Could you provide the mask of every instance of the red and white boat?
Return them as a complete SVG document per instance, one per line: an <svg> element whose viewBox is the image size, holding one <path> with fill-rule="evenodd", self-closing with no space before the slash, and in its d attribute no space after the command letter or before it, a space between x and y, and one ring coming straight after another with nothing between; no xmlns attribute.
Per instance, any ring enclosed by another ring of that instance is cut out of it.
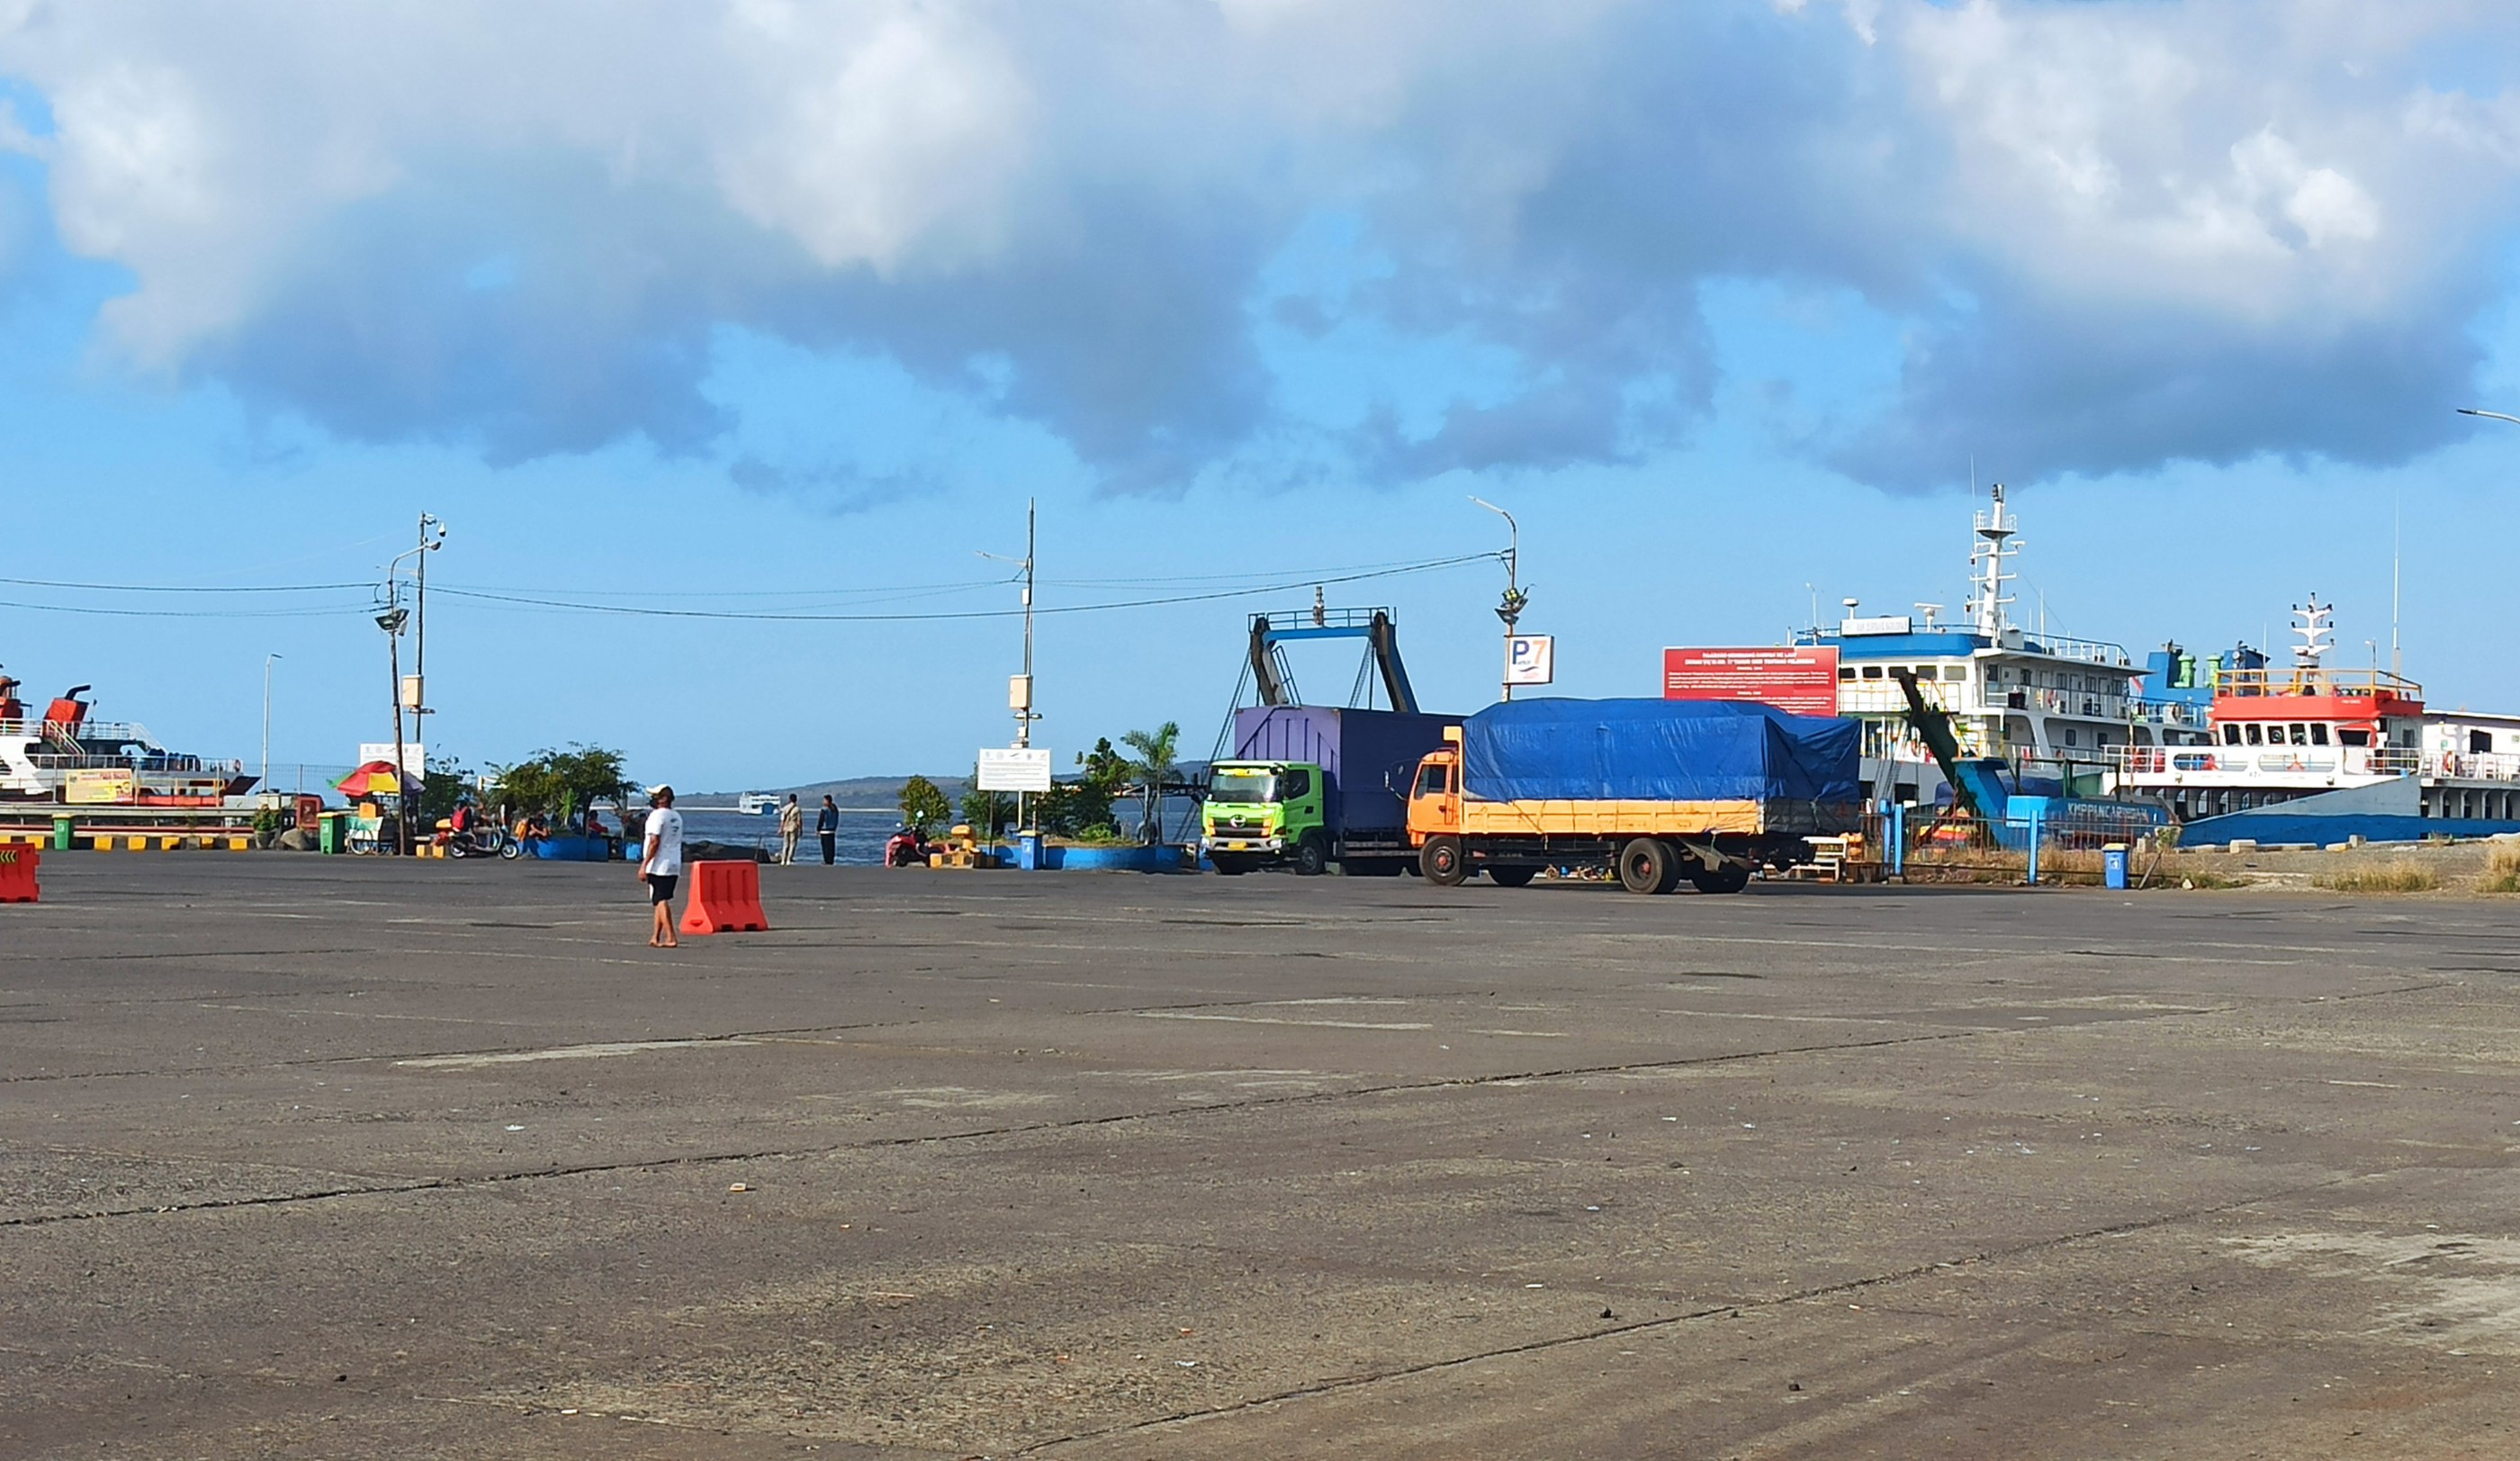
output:
<svg viewBox="0 0 2520 1461"><path fill-rule="evenodd" d="M101 806L215 807L250 790L257 780L237 760L213 760L165 749L138 724L91 719L86 684L54 699L38 717L19 696L20 681L0 673L0 804L41 803Z"/></svg>

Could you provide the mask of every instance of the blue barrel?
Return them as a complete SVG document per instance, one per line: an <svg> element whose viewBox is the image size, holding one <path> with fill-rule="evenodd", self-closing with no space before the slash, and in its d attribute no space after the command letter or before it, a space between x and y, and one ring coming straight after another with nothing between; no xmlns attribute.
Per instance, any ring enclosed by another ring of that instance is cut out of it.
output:
<svg viewBox="0 0 2520 1461"><path fill-rule="evenodd" d="M2129 847L2123 844L2109 844L2103 847L2103 866L2104 884L2107 889L2122 890L2129 887Z"/></svg>

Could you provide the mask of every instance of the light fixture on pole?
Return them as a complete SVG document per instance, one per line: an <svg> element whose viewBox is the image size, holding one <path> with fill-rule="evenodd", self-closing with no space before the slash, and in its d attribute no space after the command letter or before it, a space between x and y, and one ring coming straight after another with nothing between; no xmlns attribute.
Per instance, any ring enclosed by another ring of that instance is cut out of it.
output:
<svg viewBox="0 0 2520 1461"><path fill-rule="evenodd" d="M416 732L422 725L421 717L430 712L426 692L426 567L429 553L443 548L447 528L442 521L423 511L419 518L419 541L415 568L416 593L414 629L415 657L413 683L406 698L410 701ZM422 735L424 745L428 737Z"/></svg>
<svg viewBox="0 0 2520 1461"><path fill-rule="evenodd" d="M397 847L406 856L411 852L411 830L407 813L407 757L404 735L402 678L399 666L399 637L410 615L395 602L395 584L388 573L388 607L374 617L388 639L395 754L394 767L397 802Z"/></svg>
<svg viewBox="0 0 2520 1461"><path fill-rule="evenodd" d="M1508 574L1508 585L1496 612L1505 626L1505 666L1510 671L1516 624L1528 601L1528 595L1518 587L1518 525L1510 514L1504 509L1475 495L1468 498L1474 504L1503 518L1508 526L1508 547L1504 556ZM1503 699L1510 702L1512 685L1509 674L1501 677Z"/></svg>
<svg viewBox="0 0 2520 1461"><path fill-rule="evenodd" d="M2457 413L2474 417L2498 420L2509 423L2520 424L2520 417L2498 412L2472 408L2455 408Z"/></svg>
<svg viewBox="0 0 2520 1461"><path fill-rule="evenodd" d="M276 652L267 653L263 691L261 748L261 773L257 783L265 795L270 794L269 775L269 751L271 716L272 671L274 662L285 657Z"/></svg>

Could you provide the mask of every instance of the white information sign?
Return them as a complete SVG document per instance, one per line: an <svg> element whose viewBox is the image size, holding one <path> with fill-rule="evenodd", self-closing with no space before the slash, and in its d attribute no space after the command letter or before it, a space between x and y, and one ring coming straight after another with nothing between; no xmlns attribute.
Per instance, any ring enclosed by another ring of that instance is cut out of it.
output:
<svg viewBox="0 0 2520 1461"><path fill-rule="evenodd" d="M1547 685L1553 681L1553 635L1515 635L1508 639L1505 682L1511 685Z"/></svg>
<svg viewBox="0 0 2520 1461"><path fill-rule="evenodd" d="M394 744L389 743L362 743L359 748L359 764L381 761L390 765L394 762ZM426 753L424 746L416 742L405 742L403 769L407 775L426 776Z"/></svg>
<svg viewBox="0 0 2520 1461"><path fill-rule="evenodd" d="M987 792L1048 793L1052 788L1052 762L1050 750L1037 748L981 748L978 753L977 788Z"/></svg>

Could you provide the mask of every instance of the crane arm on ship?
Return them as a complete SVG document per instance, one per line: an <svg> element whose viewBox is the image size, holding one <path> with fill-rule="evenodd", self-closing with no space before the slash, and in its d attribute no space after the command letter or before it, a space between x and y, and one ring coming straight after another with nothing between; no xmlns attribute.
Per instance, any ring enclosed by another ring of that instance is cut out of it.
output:
<svg viewBox="0 0 2520 1461"><path fill-rule="evenodd" d="M1937 765L1953 789L1953 811L1957 815L1984 818L2003 816L2008 798L1998 775L2003 763L1999 759L1963 756L1947 711L1926 702L1912 670L1904 666L1893 666L1890 672L1901 686L1907 702L1906 717L1925 744Z"/></svg>

